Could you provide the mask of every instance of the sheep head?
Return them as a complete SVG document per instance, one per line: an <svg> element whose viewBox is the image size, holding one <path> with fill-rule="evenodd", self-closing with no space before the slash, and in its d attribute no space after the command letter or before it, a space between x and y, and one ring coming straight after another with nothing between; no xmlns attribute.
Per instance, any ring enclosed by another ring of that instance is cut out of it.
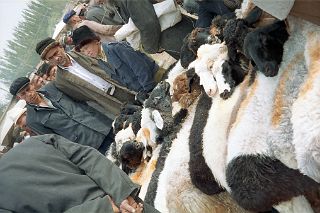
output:
<svg viewBox="0 0 320 213"><path fill-rule="evenodd" d="M210 33L210 29L208 28L195 28L192 32L185 37L183 41L183 45L181 49L180 54L181 64L183 68L187 68L190 63L194 60L196 59L197 53L198 48L203 44L220 43L220 40L215 36Z"/></svg>
<svg viewBox="0 0 320 213"><path fill-rule="evenodd" d="M177 76L173 83L173 91L172 101L174 102L178 102L181 107L185 109L187 109L201 93L200 83L200 79L199 78L195 73L194 69L193 68Z"/></svg>
<svg viewBox="0 0 320 213"><path fill-rule="evenodd" d="M148 99L146 100L144 104L145 108L150 108L159 110L161 112L171 112L172 110L171 100L170 95L170 85L168 82L164 81L163 81L159 83L158 83L156 87L154 88L150 94Z"/></svg>

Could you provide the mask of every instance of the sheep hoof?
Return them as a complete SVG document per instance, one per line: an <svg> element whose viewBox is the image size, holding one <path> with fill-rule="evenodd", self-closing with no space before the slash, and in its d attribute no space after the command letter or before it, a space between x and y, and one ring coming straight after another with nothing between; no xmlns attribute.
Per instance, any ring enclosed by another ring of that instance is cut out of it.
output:
<svg viewBox="0 0 320 213"><path fill-rule="evenodd" d="M232 94L232 92L227 90L226 88L223 93L220 94L220 97L225 100L229 98Z"/></svg>

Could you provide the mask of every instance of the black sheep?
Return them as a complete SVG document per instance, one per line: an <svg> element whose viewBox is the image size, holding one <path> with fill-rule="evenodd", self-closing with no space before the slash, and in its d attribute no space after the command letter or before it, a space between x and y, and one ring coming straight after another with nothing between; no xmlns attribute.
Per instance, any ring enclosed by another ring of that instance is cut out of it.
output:
<svg viewBox="0 0 320 213"><path fill-rule="evenodd" d="M223 30L223 37L228 47L228 54L231 61L238 63L241 54L245 55L251 61L254 66L256 65L255 69L259 70L267 76L275 76L278 71L279 65L282 59L283 49L283 45L288 37L285 24L283 21L277 21L272 24L254 29L250 28L259 20L262 12L259 8L255 7L245 19L233 19L228 21Z"/></svg>
<svg viewBox="0 0 320 213"><path fill-rule="evenodd" d="M284 21L277 21L270 25L263 27L258 28L252 32L248 33L244 40L243 51L246 57L251 60L258 70L262 72L265 76L270 77L276 76L278 72L280 63L281 63L283 54L283 46L289 35L286 29L286 25Z"/></svg>

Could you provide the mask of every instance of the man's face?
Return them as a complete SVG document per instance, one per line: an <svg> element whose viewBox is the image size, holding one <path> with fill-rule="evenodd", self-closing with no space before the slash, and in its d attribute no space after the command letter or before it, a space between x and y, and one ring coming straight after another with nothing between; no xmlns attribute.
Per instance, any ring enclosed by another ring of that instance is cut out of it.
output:
<svg viewBox="0 0 320 213"><path fill-rule="evenodd" d="M100 42L96 40L93 41L89 43L88 43L80 48L80 52L90 57L96 58L98 56L100 49Z"/></svg>
<svg viewBox="0 0 320 213"><path fill-rule="evenodd" d="M56 66L56 65L65 66L67 65L69 60L67 55L66 54L64 50L61 46L55 46L49 50L45 56L45 60L47 60L51 65Z"/></svg>
<svg viewBox="0 0 320 213"><path fill-rule="evenodd" d="M40 103L41 99L40 95L38 94L32 85L33 84L29 84L20 91L17 93L17 97L20 99L24 100L28 103L32 104L36 104Z"/></svg>
<svg viewBox="0 0 320 213"><path fill-rule="evenodd" d="M83 19L79 18L81 17L77 15L74 15L69 19L68 24L71 24L69 25L73 26L78 23Z"/></svg>

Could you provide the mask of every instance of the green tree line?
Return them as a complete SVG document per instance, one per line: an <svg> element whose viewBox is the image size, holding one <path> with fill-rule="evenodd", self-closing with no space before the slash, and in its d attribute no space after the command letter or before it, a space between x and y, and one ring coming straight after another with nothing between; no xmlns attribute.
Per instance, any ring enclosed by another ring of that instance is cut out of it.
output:
<svg viewBox="0 0 320 213"><path fill-rule="evenodd" d="M0 59L0 78L2 82L9 85L15 78L28 75L30 73L35 70L36 65L39 63L40 59L39 55L35 51L35 47L38 42L44 38L52 36L56 25L62 17L66 4L70 1L66 0L33 0L28 3L26 10L25 8L22 13L23 18L14 29L13 39L8 42L7 48L3 50L3 55ZM1 103L0 105L0 111L4 107Z"/></svg>

